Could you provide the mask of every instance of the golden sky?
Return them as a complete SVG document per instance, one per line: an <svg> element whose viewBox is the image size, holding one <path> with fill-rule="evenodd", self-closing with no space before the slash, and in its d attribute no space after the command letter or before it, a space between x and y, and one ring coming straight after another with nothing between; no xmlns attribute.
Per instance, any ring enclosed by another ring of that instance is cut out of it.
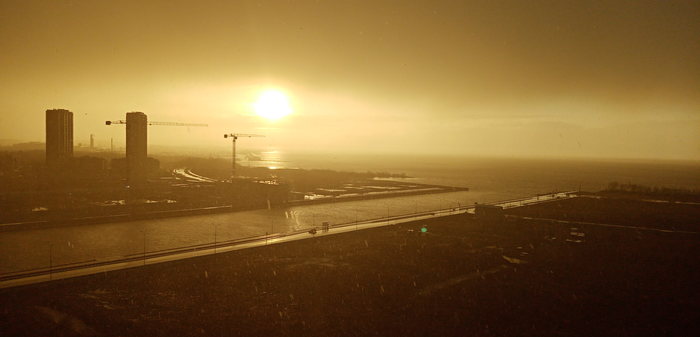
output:
<svg viewBox="0 0 700 337"><path fill-rule="evenodd" d="M227 147L222 135L227 132L262 133L268 137L249 141L249 145L286 151L460 154L473 155L700 159L700 1L190 1L0 1L0 140L44 141L44 109L65 107L75 112L75 143L86 143L93 132L99 145L108 145L110 136L123 143L124 127L103 125L105 120L123 119L126 111L145 111L151 120L209 123L209 129L154 127L148 132L152 145ZM277 121L269 121L254 114L253 104L263 90L276 89L287 94L293 113Z"/></svg>

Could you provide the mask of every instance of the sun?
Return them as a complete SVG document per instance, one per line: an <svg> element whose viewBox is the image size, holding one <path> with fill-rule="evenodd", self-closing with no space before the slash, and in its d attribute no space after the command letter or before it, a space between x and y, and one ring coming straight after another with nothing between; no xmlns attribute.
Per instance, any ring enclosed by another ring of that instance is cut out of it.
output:
<svg viewBox="0 0 700 337"><path fill-rule="evenodd" d="M253 105L255 112L262 117L272 121L278 120L292 113L288 98L283 92L276 90L266 90L260 94L257 101Z"/></svg>

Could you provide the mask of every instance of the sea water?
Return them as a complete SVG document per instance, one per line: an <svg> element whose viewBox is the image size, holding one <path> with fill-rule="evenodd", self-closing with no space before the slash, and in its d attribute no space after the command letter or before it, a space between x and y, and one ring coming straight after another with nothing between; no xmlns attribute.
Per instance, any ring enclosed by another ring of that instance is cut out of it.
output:
<svg viewBox="0 0 700 337"><path fill-rule="evenodd" d="M412 182L467 187L470 191L339 202L272 209L89 225L83 225L0 232L0 274L67 264L109 259L176 248L231 240L270 233L285 232L319 226L324 222L335 224L469 205L524 197L556 191L598 191L613 181L651 186L700 189L700 162L581 160L445 157L433 156L297 155L272 151L260 154L259 159L247 164L279 168L290 167L307 169L316 168L355 171L405 173Z"/></svg>

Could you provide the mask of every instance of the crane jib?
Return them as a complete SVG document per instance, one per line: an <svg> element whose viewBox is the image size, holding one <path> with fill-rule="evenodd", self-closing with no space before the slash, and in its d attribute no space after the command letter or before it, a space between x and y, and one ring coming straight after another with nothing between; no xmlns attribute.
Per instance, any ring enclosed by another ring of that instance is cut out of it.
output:
<svg viewBox="0 0 700 337"><path fill-rule="evenodd" d="M165 126L184 126L191 127L189 126L196 127L208 127L208 124L194 123L190 123L168 122L149 122L147 123L150 127L150 125ZM126 124L128 123L124 120L119 120L115 121L106 121L105 123L106 125L119 124Z"/></svg>

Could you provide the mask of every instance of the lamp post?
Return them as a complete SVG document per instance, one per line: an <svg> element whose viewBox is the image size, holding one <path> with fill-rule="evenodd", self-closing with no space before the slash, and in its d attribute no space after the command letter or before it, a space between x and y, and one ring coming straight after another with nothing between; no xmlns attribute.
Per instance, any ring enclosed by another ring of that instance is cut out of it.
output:
<svg viewBox="0 0 700 337"><path fill-rule="evenodd" d="M355 225L357 231L358 229L358 210L356 207L355 212Z"/></svg>
<svg viewBox="0 0 700 337"><path fill-rule="evenodd" d="M445 203L447 207L446 210L449 212L451 212L453 207L452 208L452 203L456 203L458 206L459 208L459 202L455 201L451 201L440 197L440 200Z"/></svg>
<svg viewBox="0 0 700 337"><path fill-rule="evenodd" d="M52 280L52 268L53 270L52 263L52 255L53 245L54 244L50 243L49 256L50 260L49 267L49 272L50 280Z"/></svg>
<svg viewBox="0 0 700 337"><path fill-rule="evenodd" d="M387 209L387 225L390 224L390 207L388 203L386 203Z"/></svg>
<svg viewBox="0 0 700 337"><path fill-rule="evenodd" d="M146 261L146 234L145 230L142 230L143 238L143 264L145 267Z"/></svg>

